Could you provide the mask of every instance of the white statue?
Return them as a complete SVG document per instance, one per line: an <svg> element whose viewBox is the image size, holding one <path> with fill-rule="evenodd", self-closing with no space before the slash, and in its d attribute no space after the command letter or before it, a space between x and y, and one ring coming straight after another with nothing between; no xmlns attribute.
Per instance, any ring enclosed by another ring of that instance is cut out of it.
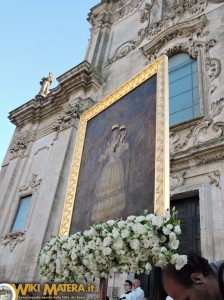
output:
<svg viewBox="0 0 224 300"><path fill-rule="evenodd" d="M45 97L50 93L49 88L49 87L51 84L53 80L53 74L50 72L48 77L43 77L40 82L41 88L38 94L39 95L43 96L44 97Z"/></svg>

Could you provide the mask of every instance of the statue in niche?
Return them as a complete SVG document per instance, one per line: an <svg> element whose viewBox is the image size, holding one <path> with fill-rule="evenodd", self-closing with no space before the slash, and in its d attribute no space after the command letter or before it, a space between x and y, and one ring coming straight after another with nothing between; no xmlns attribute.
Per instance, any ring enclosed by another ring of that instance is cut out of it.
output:
<svg viewBox="0 0 224 300"><path fill-rule="evenodd" d="M53 74L50 72L48 77L43 77L40 82L41 88L38 94L39 95L45 97L50 93L49 88L49 87L51 84L53 80Z"/></svg>
<svg viewBox="0 0 224 300"><path fill-rule="evenodd" d="M126 153L129 149L129 145L126 141L127 132L125 126L119 126L119 124L114 124L111 129L111 139L108 144L103 154L99 157L100 169L100 175L96 186L94 203L92 211L91 220L92 222L97 223L100 221L106 221L109 219L113 219L118 217L118 216L126 206L125 173L125 168L122 162L122 155Z"/></svg>

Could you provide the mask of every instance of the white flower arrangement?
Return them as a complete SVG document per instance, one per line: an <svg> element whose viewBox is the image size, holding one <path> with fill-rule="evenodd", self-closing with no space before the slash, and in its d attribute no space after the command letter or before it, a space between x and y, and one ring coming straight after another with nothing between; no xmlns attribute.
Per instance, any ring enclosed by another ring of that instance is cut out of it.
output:
<svg viewBox="0 0 224 300"><path fill-rule="evenodd" d="M50 281L73 281L82 277L89 278L97 277L100 278L107 277L113 273L133 272L138 274L143 273L149 274L154 267L159 267L164 268L168 262L173 263L177 269L181 269L187 262L187 257L184 255L179 255L177 251L179 244L178 236L181 232L179 222L176 218L176 213L174 209L171 216L168 210L162 216L151 214L147 214L146 210L142 216L129 216L126 221L122 220L110 220L104 223L92 226L83 232L78 232L70 236L62 237L53 237L45 246L41 251L39 257L40 275Z"/></svg>

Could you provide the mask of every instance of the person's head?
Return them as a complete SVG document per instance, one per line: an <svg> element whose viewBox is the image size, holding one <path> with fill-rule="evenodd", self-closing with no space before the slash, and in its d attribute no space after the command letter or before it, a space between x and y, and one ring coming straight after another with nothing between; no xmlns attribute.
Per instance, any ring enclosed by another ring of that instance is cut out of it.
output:
<svg viewBox="0 0 224 300"><path fill-rule="evenodd" d="M129 280L125 280L124 284L123 284L125 292L126 291L130 291L132 288L132 282Z"/></svg>
<svg viewBox="0 0 224 300"><path fill-rule="evenodd" d="M168 264L164 269L162 274L163 284L167 294L175 300L192 300L205 299L220 300L222 299L219 287L218 281L214 273L210 267L206 259L191 252L188 256L188 262L181 270L176 270L174 265Z"/></svg>
<svg viewBox="0 0 224 300"><path fill-rule="evenodd" d="M138 279L134 279L133 284L133 288L135 289L139 287L140 287L141 283L142 282Z"/></svg>

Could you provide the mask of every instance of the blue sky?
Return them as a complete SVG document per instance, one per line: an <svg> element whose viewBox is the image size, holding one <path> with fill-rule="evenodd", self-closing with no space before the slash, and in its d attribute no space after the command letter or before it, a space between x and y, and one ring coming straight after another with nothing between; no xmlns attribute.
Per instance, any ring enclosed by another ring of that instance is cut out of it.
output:
<svg viewBox="0 0 224 300"><path fill-rule="evenodd" d="M91 8L101 2L99 0L17 0L1 1L0 10L0 35L1 39L0 56L0 85L1 89L0 100L0 163L2 163L13 134L15 127L8 119L8 113L23 104L30 100L39 92L40 86L39 82L42 77L47 76L49 72L53 72L54 78L51 88L57 86L56 78L84 60L84 58L90 35L89 29L90 25L86 19Z"/></svg>

